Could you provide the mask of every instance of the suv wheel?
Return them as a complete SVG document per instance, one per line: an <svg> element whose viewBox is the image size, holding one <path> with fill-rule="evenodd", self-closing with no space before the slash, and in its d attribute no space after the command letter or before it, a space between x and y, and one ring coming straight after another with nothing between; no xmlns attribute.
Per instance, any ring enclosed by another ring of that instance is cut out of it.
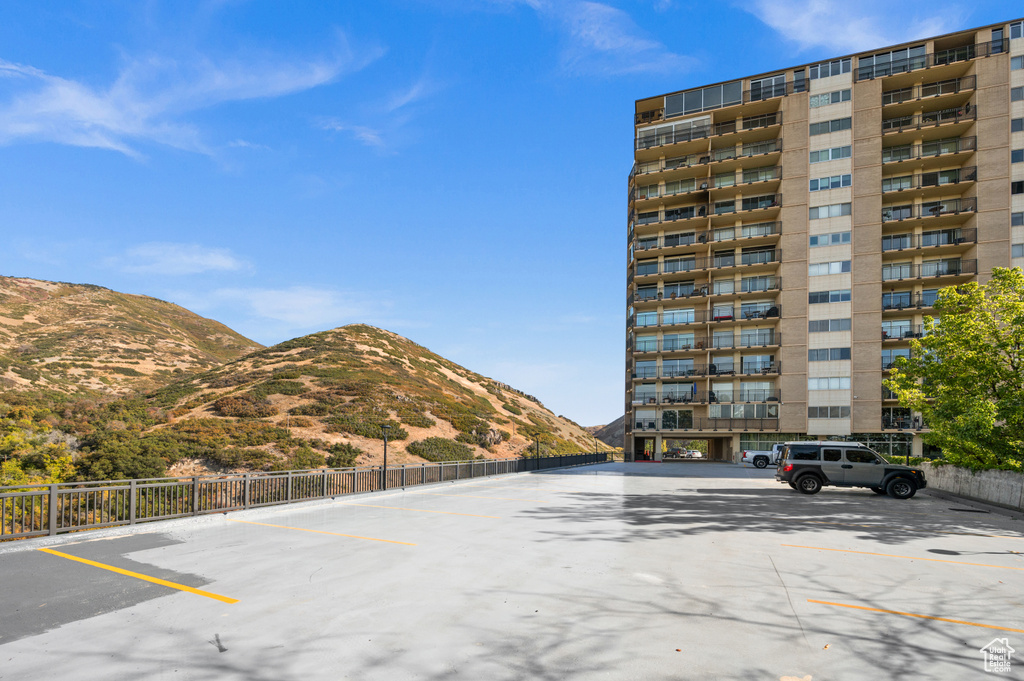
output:
<svg viewBox="0 0 1024 681"><path fill-rule="evenodd" d="M766 457L756 457L754 461L754 465L756 468L763 469L767 467L768 461Z"/></svg>
<svg viewBox="0 0 1024 681"><path fill-rule="evenodd" d="M871 491L879 495L884 495L887 493L885 488L879 487L870 487Z"/></svg>
<svg viewBox="0 0 1024 681"><path fill-rule="evenodd" d="M896 478L889 483L886 489L888 495L896 499L908 499L914 496L917 490L917 486L914 481L903 478Z"/></svg>
<svg viewBox="0 0 1024 681"><path fill-rule="evenodd" d="M808 474L803 476L796 481L797 488L801 493L811 495L818 493L822 486L821 480L814 475Z"/></svg>

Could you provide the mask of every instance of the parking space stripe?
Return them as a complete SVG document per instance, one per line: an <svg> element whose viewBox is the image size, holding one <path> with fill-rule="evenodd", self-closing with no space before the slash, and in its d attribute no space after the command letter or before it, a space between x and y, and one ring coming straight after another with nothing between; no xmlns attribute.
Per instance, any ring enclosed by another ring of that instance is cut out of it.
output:
<svg viewBox="0 0 1024 681"><path fill-rule="evenodd" d="M1018 535L1004 535L964 532L947 531L907 527L877 524L863 524L845 523L830 521L822 521L794 518L775 517L772 519L785 521L853 527L890 529L898 529L901 531L907 531L968 536L1011 539L1024 539L1024 536Z"/></svg>
<svg viewBox="0 0 1024 681"><path fill-rule="evenodd" d="M213 599L229 604L238 603L238 599L231 598L162 579L123 569L47 548L40 548L36 550L70 560L149 582Z"/></svg>
<svg viewBox="0 0 1024 681"><path fill-rule="evenodd" d="M353 503L343 503L344 506L355 506L377 508L398 510L442 514L465 516L492 519L501 519L497 516L482 515L444 511L387 506L385 505L377 505Z"/></svg>
<svg viewBox="0 0 1024 681"><path fill-rule="evenodd" d="M423 492L417 492L414 494L427 495L448 497L481 499L511 501L526 502L543 503L547 503L547 500L526 499L508 498L485 496L480 496L456 494L446 494Z"/></svg>
<svg viewBox="0 0 1024 681"><path fill-rule="evenodd" d="M812 599L807 599L807 602L812 603L888 614L893 614L908 617L972 626L990 629L1020 633L1024 633L1024 629L1019 629L979 623L968 621L892 610L855 605L823 601Z"/></svg>
<svg viewBox="0 0 1024 681"><path fill-rule="evenodd" d="M996 568L1018 570L1024 570L1024 567L1005 566L999 565L978 563L921 557L915 557L854 550L783 544L779 546L824 551L842 552L865 555L913 560L956 564L961 565Z"/></svg>
<svg viewBox="0 0 1024 681"><path fill-rule="evenodd" d="M226 519L230 522L264 526L299 531L360 539L388 543L412 546L417 545L412 543L385 539L368 537L327 531L316 530L312 529L257 522L234 519Z"/></svg>

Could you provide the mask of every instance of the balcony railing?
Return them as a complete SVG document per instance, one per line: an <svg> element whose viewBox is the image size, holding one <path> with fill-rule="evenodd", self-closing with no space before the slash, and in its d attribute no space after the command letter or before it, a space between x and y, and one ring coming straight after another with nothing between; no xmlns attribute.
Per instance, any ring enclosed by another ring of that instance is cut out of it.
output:
<svg viewBox="0 0 1024 681"><path fill-rule="evenodd" d="M713 310L699 310L671 311L647 314L641 313L636 315L635 326L641 328L698 324L741 320L745 321L778 318L781 313L781 306L771 303L757 304L735 308L717 308Z"/></svg>
<svg viewBox="0 0 1024 681"><path fill-rule="evenodd" d="M977 260L952 260L918 264L883 264L882 269L882 281L893 281L909 279L918 279L934 277L973 275L977 274Z"/></svg>
<svg viewBox="0 0 1024 681"><path fill-rule="evenodd" d="M746 117L739 121L735 120L721 122L714 125L711 131L711 135L720 135L729 134L739 131L744 131L782 124L782 112L775 112L757 116ZM664 108L635 114L635 125L644 125L664 120Z"/></svg>
<svg viewBox="0 0 1024 681"><path fill-rule="evenodd" d="M737 149L735 146L725 147L713 150L710 156L706 155L700 157L700 163L715 162L720 162L742 158L753 157L771 153L782 151L782 139L777 139L761 142L746 144Z"/></svg>
<svg viewBox="0 0 1024 681"><path fill-rule="evenodd" d="M932 308L937 299L937 293L932 293L895 292L891 293L884 293L882 299L882 310L895 310Z"/></svg>
<svg viewBox="0 0 1024 681"><path fill-rule="evenodd" d="M888 235L882 237L882 251L887 252L929 248L977 242L977 228L965 228L964 229L952 230L916 235Z"/></svg>
<svg viewBox="0 0 1024 681"><path fill-rule="evenodd" d="M780 372L781 362L775 361L742 361L729 363L697 363L687 362L680 365L663 365L658 371L656 367L642 367L633 372L631 377L635 379L643 379L660 378L669 379L711 376L740 375L767 375Z"/></svg>
<svg viewBox="0 0 1024 681"><path fill-rule="evenodd" d="M855 81L871 79L910 72L915 70L970 60L995 54L1008 52L1009 39L1003 39L959 47L919 56L903 58L880 64L860 65L854 72Z"/></svg>
<svg viewBox="0 0 1024 681"><path fill-rule="evenodd" d="M781 361L740 361L740 375L765 375L779 373L781 369Z"/></svg>
<svg viewBox="0 0 1024 681"><path fill-rule="evenodd" d="M911 87L887 91L882 93L882 106L920 99L959 93L963 91L971 91L976 89L976 76L969 75L964 77L915 85Z"/></svg>
<svg viewBox="0 0 1024 681"><path fill-rule="evenodd" d="M651 123L662 120L664 117L664 108L660 108L655 110L637 113L635 115L635 125L642 125Z"/></svg>
<svg viewBox="0 0 1024 681"><path fill-rule="evenodd" d="M693 126L684 130L667 130L663 132L652 132L648 134L643 134L635 140L635 149L640 150L666 145L682 143L709 137L712 132L713 126L710 123L698 126Z"/></svg>
<svg viewBox="0 0 1024 681"><path fill-rule="evenodd" d="M961 153L976 150L976 137L971 137L954 138L929 142L918 145L905 145L890 147L883 147L882 152L882 163L892 163Z"/></svg>
<svg viewBox="0 0 1024 681"><path fill-rule="evenodd" d="M922 338L924 334L924 325L908 325L904 326L894 326L887 328L883 327L881 331L881 337L883 341L898 340L907 340L917 338Z"/></svg>
<svg viewBox="0 0 1024 681"><path fill-rule="evenodd" d="M644 353L698 351L710 349L751 348L763 348L780 345L782 335L771 330L763 330L759 332L734 335L716 335L711 337L705 336L683 339L674 339L654 341L636 341L634 353ZM781 366L776 361L775 366Z"/></svg>
<svg viewBox="0 0 1024 681"><path fill-rule="evenodd" d="M881 128L883 133L898 132L936 126L945 124L977 120L978 108L969 103L965 106L886 119L882 121Z"/></svg>
<svg viewBox="0 0 1024 681"><path fill-rule="evenodd" d="M670 259L660 263L638 263L635 270L636 276L649 276L671 274L704 270L737 267L737 259L740 266L748 266L781 262L781 249L770 249L740 253L738 259L736 254L717 256Z"/></svg>
<svg viewBox="0 0 1024 681"><path fill-rule="evenodd" d="M953 185L963 182L972 182L977 180L977 169L975 165L963 168L892 177L882 178L882 192L885 193L916 189Z"/></svg>
<svg viewBox="0 0 1024 681"><path fill-rule="evenodd" d="M882 222L888 222L931 217L977 211L977 197L964 197L924 203L918 205L910 204L898 206L886 206L882 208L881 215Z"/></svg>
<svg viewBox="0 0 1024 681"><path fill-rule="evenodd" d="M881 361L881 367L883 371L890 371L896 367L897 361L900 357L909 358L909 354L905 355L900 355L888 357L883 357Z"/></svg>
<svg viewBox="0 0 1024 681"><path fill-rule="evenodd" d="M779 431L779 418L773 418L679 418L671 421L665 420L660 424L655 420L635 420L635 431L702 431L706 432L715 431Z"/></svg>

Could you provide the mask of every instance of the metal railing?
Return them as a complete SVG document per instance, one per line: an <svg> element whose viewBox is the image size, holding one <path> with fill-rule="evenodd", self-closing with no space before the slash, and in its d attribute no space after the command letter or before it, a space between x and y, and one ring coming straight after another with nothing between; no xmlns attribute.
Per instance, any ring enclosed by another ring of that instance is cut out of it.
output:
<svg viewBox="0 0 1024 681"><path fill-rule="evenodd" d="M976 120L978 115L978 107L969 103L964 106L912 115L903 116L882 120L881 127L883 133L908 131L945 124Z"/></svg>
<svg viewBox="0 0 1024 681"><path fill-rule="evenodd" d="M972 91L976 89L976 76L970 75L963 77L915 85L911 87L882 92L882 106L915 100L959 93L963 91Z"/></svg>
<svg viewBox="0 0 1024 681"><path fill-rule="evenodd" d="M640 238L637 243L635 251L643 251L693 245L729 241L746 240L781 234L781 222L764 222L753 224L703 231L699 231L662 237Z"/></svg>
<svg viewBox="0 0 1024 681"><path fill-rule="evenodd" d="M757 333L733 335L717 335L710 337L705 336L683 339L660 340L655 342L638 340L635 347L634 353L699 351L710 349L745 348L765 348L779 345L781 340L781 334L771 331L764 333Z"/></svg>
<svg viewBox="0 0 1024 681"><path fill-rule="evenodd" d="M882 281L892 281L947 276L968 276L977 274L977 260L955 260L916 264L882 264Z"/></svg>
<svg viewBox="0 0 1024 681"><path fill-rule="evenodd" d="M774 361L741 362L724 364L720 363L701 364L687 363L678 366L664 365L660 367L642 367L632 373L632 378L637 379L664 378L669 379L711 376L742 375L766 375L779 372L782 362Z"/></svg>
<svg viewBox="0 0 1024 681"><path fill-rule="evenodd" d="M900 176L886 177L882 179L882 193L898 192L910 189L921 189L931 187L937 187L953 185L963 182L972 182L977 180L977 166L971 166L962 168Z"/></svg>
<svg viewBox="0 0 1024 681"><path fill-rule="evenodd" d="M961 229L914 235L910 234L896 235L886 235L882 237L882 251L886 252L916 249L923 249L951 245L972 244L977 242L977 228L965 228Z"/></svg>
<svg viewBox="0 0 1024 681"><path fill-rule="evenodd" d="M977 197L965 197L915 204L909 204L897 206L884 206L881 211L881 221L885 222L932 217L977 211Z"/></svg>
<svg viewBox="0 0 1024 681"><path fill-rule="evenodd" d="M637 263L634 274L638 277L693 272L703 270L760 265L781 262L781 249L769 249L737 254L719 256L678 258L664 261L660 263Z"/></svg>
<svg viewBox="0 0 1024 681"><path fill-rule="evenodd" d="M697 126L693 126L685 130L643 134L636 139L636 150L644 149L671 144L679 143L716 136L741 132L782 124L782 112L776 112L767 114L743 118L739 121L735 120ZM660 117L649 122L662 119Z"/></svg>
<svg viewBox="0 0 1024 681"><path fill-rule="evenodd" d="M888 328L882 328L881 333L881 337L883 341L894 340L907 340L917 338L922 338L924 334L924 329L923 325L909 325L905 326L896 326Z"/></svg>
<svg viewBox="0 0 1024 681"><path fill-rule="evenodd" d="M663 422L660 426L656 420L643 419L635 421L634 431L716 431L720 430L731 431L777 431L779 427L779 418L695 418L693 419L679 419L675 422Z"/></svg>
<svg viewBox="0 0 1024 681"><path fill-rule="evenodd" d="M933 141L915 145L904 145L882 148L882 163L892 163L961 153L976 150L976 136L971 136Z"/></svg>
<svg viewBox="0 0 1024 681"><path fill-rule="evenodd" d="M937 299L937 293L930 293L895 292L891 293L884 293L882 297L882 310L896 310L929 308L933 307Z"/></svg>
<svg viewBox="0 0 1024 681"><path fill-rule="evenodd" d="M471 478L598 463L608 460L608 453L590 453L560 456L415 464L388 467L385 475L380 467L333 469L131 480L0 487L0 540L50 535L76 531L291 503Z"/></svg>
<svg viewBox="0 0 1024 681"><path fill-rule="evenodd" d="M935 66L944 65L1007 52L1009 47L1009 39L1004 39L962 46L924 55L902 58L879 64L859 65L854 71L854 81L878 78Z"/></svg>

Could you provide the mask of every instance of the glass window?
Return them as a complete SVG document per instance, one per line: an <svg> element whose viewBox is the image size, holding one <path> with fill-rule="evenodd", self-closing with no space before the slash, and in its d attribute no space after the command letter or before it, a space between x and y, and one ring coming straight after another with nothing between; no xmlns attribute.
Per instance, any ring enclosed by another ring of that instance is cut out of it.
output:
<svg viewBox="0 0 1024 681"><path fill-rule="evenodd" d="M1019 101L1024 100L1024 86L1020 87L1011 88L1011 101Z"/></svg>
<svg viewBox="0 0 1024 681"><path fill-rule="evenodd" d="M1017 212L1011 214L1011 226L1024 226L1024 212Z"/></svg>
<svg viewBox="0 0 1024 681"><path fill-rule="evenodd" d="M832 261L834 262L814 263L809 265L809 276L821 276L840 273L846 273L851 271L851 261Z"/></svg>
<svg viewBox="0 0 1024 681"><path fill-rule="evenodd" d="M841 458L841 450L837 449L823 449L822 453L822 457L824 461L839 461Z"/></svg>
<svg viewBox="0 0 1024 681"><path fill-rule="evenodd" d="M809 237L809 243L810 247L820 247L825 246L847 244L851 243L851 232L846 231L842 232L837 232L819 235L813 235Z"/></svg>
<svg viewBox="0 0 1024 681"><path fill-rule="evenodd" d="M1024 22L1017 22L1011 23L1009 27L1010 31L1010 39L1022 38L1022 27L1024 27Z"/></svg>
<svg viewBox="0 0 1024 681"><path fill-rule="evenodd" d="M1024 149L1015 149L1011 151L1011 163L1017 163L1024 162Z"/></svg>
<svg viewBox="0 0 1024 681"><path fill-rule="evenodd" d="M809 219L813 220L834 217L846 216L851 214L851 203L842 203L823 206L809 208Z"/></svg>
<svg viewBox="0 0 1024 681"><path fill-rule="evenodd" d="M1024 131L1024 118L1016 118L1011 120L1011 132L1020 132Z"/></svg>
<svg viewBox="0 0 1024 681"><path fill-rule="evenodd" d="M1024 257L1024 243L1020 244L1013 244L1011 248L1011 258L1020 258Z"/></svg>
<svg viewBox="0 0 1024 681"><path fill-rule="evenodd" d="M810 79L824 78L851 72L851 58L844 58L846 59L835 60L812 65L808 67L808 74Z"/></svg>
<svg viewBox="0 0 1024 681"><path fill-rule="evenodd" d="M1024 181L1015 181L1011 183L1011 194L1015 195L1020 194L1024 194Z"/></svg>
<svg viewBox="0 0 1024 681"><path fill-rule="evenodd" d="M846 461L853 463L874 463L878 460L874 453L866 449L847 449L845 451Z"/></svg>
<svg viewBox="0 0 1024 681"><path fill-rule="evenodd" d="M852 175L848 174L813 179L809 181L809 191L813 192L845 187L850 187L852 183Z"/></svg>
<svg viewBox="0 0 1024 681"><path fill-rule="evenodd" d="M1011 58L1011 70L1017 70L1024 69L1024 56L1017 56Z"/></svg>
<svg viewBox="0 0 1024 681"><path fill-rule="evenodd" d="M852 149L851 145L821 150L810 152L810 163L825 162L831 160L850 158Z"/></svg>
<svg viewBox="0 0 1024 681"><path fill-rule="evenodd" d="M829 121L810 124L810 135L817 135L851 129L852 120L850 117L846 117Z"/></svg>
<svg viewBox="0 0 1024 681"><path fill-rule="evenodd" d="M822 377L820 378L808 378L808 390L846 390L850 389L850 377Z"/></svg>

